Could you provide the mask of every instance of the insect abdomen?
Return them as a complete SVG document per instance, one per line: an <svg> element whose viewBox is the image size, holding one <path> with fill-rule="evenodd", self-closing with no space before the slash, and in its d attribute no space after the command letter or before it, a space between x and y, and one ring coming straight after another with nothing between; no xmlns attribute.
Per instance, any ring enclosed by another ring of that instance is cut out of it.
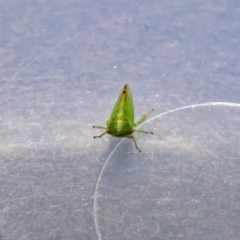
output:
<svg viewBox="0 0 240 240"><path fill-rule="evenodd" d="M132 128L132 124L127 120L112 120L112 121L108 123L108 129L110 134L118 136L124 135L130 132Z"/></svg>

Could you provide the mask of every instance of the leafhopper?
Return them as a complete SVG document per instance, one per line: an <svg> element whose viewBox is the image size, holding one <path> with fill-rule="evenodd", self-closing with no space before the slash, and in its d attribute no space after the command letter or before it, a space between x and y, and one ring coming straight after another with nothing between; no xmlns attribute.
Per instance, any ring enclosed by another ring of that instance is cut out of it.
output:
<svg viewBox="0 0 240 240"><path fill-rule="evenodd" d="M114 106L110 117L107 121L106 123L106 127L98 126L93 126L93 128L96 128L105 129L105 132L98 136L94 136L93 138L100 138L106 134L109 134L115 137L125 137L133 140L136 149L140 152L141 152L137 145L135 137L131 134L134 132L138 132L148 134L153 134L153 132L149 132L136 129L134 129L145 121L147 117L154 109L151 110L143 114L143 115L139 121L135 122L134 121L134 107L132 95L130 88L128 84L125 84Z"/></svg>

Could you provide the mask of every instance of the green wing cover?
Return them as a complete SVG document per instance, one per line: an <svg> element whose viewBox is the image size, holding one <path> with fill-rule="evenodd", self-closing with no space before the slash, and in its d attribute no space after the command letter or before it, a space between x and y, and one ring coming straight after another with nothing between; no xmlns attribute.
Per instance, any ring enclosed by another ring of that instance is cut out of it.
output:
<svg viewBox="0 0 240 240"><path fill-rule="evenodd" d="M132 94L130 88L128 84L125 84L115 104L110 117L109 121L110 121L119 117L120 118L127 118L133 125L134 121L134 108Z"/></svg>

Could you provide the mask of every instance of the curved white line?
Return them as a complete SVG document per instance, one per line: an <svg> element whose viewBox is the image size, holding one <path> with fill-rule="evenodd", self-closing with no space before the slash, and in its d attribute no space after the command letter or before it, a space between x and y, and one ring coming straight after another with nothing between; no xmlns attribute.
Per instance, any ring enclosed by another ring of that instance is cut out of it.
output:
<svg viewBox="0 0 240 240"><path fill-rule="evenodd" d="M100 230L99 224L97 218L96 210L97 206L97 202L98 190L99 183L102 176L104 170L110 158L114 152L122 142L125 139L123 138L116 146L112 151L106 160L102 168L98 177L95 189L94 198L93 210L94 216L94 220L96 232L99 240L102 240L101 234L99 228ZM179 111L197 107L210 106L223 106L236 107L240 107L240 104L236 103L222 102L206 102L208 103L195 104L177 108L172 110L167 111L151 118L152 119L149 119L139 126L143 125L143 124L153 120L156 118L172 113Z"/></svg>

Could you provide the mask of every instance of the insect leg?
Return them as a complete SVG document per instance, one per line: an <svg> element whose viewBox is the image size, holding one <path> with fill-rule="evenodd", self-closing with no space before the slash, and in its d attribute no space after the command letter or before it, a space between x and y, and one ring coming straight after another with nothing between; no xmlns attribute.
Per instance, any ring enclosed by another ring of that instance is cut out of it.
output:
<svg viewBox="0 0 240 240"><path fill-rule="evenodd" d="M95 136L92 138L100 138L107 133L106 131L104 132L100 135L99 136Z"/></svg>
<svg viewBox="0 0 240 240"><path fill-rule="evenodd" d="M140 153L142 151L138 148L135 137L131 135L127 135L124 137L126 137L133 140L135 147Z"/></svg>
<svg viewBox="0 0 240 240"><path fill-rule="evenodd" d="M148 115L154 111L154 109L151 110L143 114L142 118L138 121L134 123L134 126L138 126L139 125L145 121Z"/></svg>
<svg viewBox="0 0 240 240"><path fill-rule="evenodd" d="M143 131L144 130L133 129L134 132L138 132L148 134L153 134L153 132Z"/></svg>
<svg viewBox="0 0 240 240"><path fill-rule="evenodd" d="M100 135L99 136L95 136L92 138L100 138L108 132L106 131L104 132ZM106 127L98 126L93 126L93 128L108 129Z"/></svg>
<svg viewBox="0 0 240 240"><path fill-rule="evenodd" d="M106 127L98 126L93 126L93 128L94 128L107 129Z"/></svg>

